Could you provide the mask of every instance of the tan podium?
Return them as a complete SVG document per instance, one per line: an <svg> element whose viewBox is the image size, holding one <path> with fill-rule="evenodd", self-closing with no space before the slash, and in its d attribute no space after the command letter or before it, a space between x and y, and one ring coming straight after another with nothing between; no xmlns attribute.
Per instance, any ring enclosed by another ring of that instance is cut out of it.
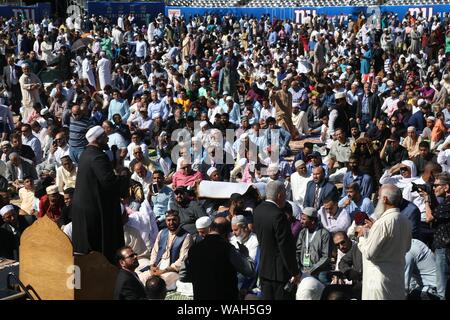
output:
<svg viewBox="0 0 450 320"><path fill-rule="evenodd" d="M31 226L27 228L21 236L19 278L25 286L30 286L32 295L43 300L112 300L118 269L110 263L102 254L95 252L83 256L73 255L73 247L70 239L54 222L47 217L43 217L34 222Z"/></svg>

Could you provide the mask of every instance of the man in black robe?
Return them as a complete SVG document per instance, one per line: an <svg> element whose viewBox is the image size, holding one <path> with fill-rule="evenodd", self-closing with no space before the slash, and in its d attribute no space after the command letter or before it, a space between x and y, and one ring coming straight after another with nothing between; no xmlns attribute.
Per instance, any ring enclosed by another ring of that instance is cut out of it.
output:
<svg viewBox="0 0 450 320"><path fill-rule="evenodd" d="M107 156L103 151L108 149L108 139L101 126L95 126L85 134L89 144L80 157L77 178L72 207L72 226L73 230L72 237L74 253L86 254L92 251L97 251L103 254L113 264L116 250L124 245L124 236L120 205L120 198L126 195L129 185L129 178L118 176L114 173L112 165Z"/></svg>

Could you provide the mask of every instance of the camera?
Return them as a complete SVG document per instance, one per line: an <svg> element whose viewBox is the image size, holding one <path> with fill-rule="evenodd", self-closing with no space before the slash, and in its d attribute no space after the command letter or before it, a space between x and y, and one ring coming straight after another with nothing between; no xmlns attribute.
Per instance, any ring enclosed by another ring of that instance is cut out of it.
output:
<svg viewBox="0 0 450 320"><path fill-rule="evenodd" d="M422 191L428 194L432 194L432 187L430 185L426 184L416 184L413 182L411 182L412 186L411 192L420 192Z"/></svg>

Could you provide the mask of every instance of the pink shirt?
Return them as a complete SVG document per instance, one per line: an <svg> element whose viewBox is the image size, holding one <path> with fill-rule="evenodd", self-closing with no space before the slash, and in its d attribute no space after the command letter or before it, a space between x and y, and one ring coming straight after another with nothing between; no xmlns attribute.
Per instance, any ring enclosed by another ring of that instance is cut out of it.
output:
<svg viewBox="0 0 450 320"><path fill-rule="evenodd" d="M197 180L203 180L203 177L201 172L195 171L190 175L184 175L182 171L178 171L173 175L172 180L172 188L174 189L180 186L193 186Z"/></svg>

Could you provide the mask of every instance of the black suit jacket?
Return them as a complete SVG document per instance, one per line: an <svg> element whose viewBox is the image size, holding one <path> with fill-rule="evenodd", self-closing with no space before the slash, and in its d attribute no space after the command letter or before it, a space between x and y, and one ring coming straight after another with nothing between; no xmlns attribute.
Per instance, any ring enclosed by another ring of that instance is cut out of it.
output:
<svg viewBox="0 0 450 320"><path fill-rule="evenodd" d="M380 117L381 107L381 102L377 94L370 93L368 98L368 102L369 112L371 119ZM362 95L358 97L356 108L356 117L361 119L362 115L362 101L363 95Z"/></svg>
<svg viewBox="0 0 450 320"><path fill-rule="evenodd" d="M322 182L321 191L320 189L318 206L317 210L322 206L323 202L323 200L329 196L333 195L338 196L338 192L336 186L332 183L325 181L326 182ZM313 207L314 203L314 196L316 187L316 183L313 182L315 181L309 181L307 185L304 202L304 207Z"/></svg>
<svg viewBox="0 0 450 320"><path fill-rule="evenodd" d="M131 272L121 269L118 274L114 294L114 300L141 300L147 298L144 287L142 284Z"/></svg>
<svg viewBox="0 0 450 320"><path fill-rule="evenodd" d="M261 251L259 276L266 280L281 282L287 282L291 277L299 274L299 270L296 258L296 251L295 242L285 213L273 203L265 201L255 208L254 215L254 230L257 236Z"/></svg>
<svg viewBox="0 0 450 320"><path fill-rule="evenodd" d="M126 90L127 92L127 97L122 97L125 98L130 98L133 88L133 82L131 76L125 73L123 75L123 82L119 76L117 76L114 80L114 87L118 89L119 90Z"/></svg>

